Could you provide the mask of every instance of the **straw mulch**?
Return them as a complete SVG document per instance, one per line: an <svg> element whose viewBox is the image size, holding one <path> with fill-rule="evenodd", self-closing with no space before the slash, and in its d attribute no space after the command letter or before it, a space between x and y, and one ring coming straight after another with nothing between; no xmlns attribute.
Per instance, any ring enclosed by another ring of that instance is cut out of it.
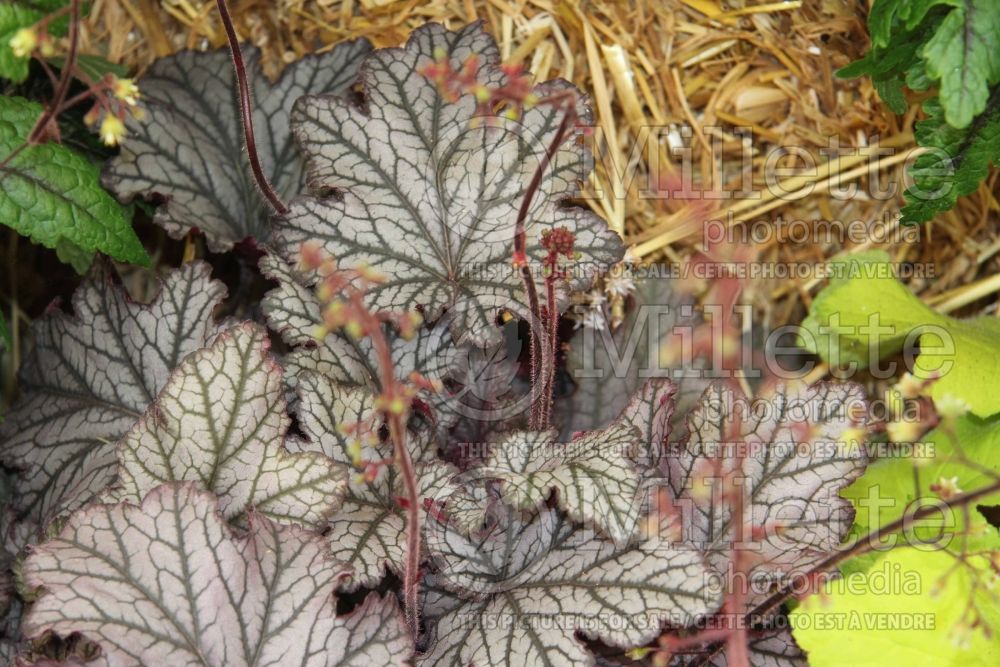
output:
<svg viewBox="0 0 1000 667"><path fill-rule="evenodd" d="M754 0L652 0L571 2L559 0L229 0L241 37L261 47L266 70L272 75L300 55L361 35L378 46L399 45L414 27L431 20L454 26L483 19L498 41L505 60L525 62L539 80L559 76L573 81L592 97L601 153L590 187L603 195L589 201L644 259L684 260L700 245L704 218L762 221L777 227L776 221L861 220L882 237L896 228L892 217L900 201L873 198L869 161L882 184L902 179L904 155L831 159L820 152L835 136L842 146L864 147L876 133L885 147L910 148L918 103L902 119L884 109L868 81L840 81L833 72L859 56L868 47L864 19L855 0L763 1ZM898 261L934 262L935 279L913 279L910 286L943 311L981 311L992 304L1000 239L995 232L998 211L995 176L973 196L917 233L886 243L783 239L773 235L758 245L716 248L715 257L795 264L820 262L845 251L882 246ZM178 49L222 46L225 40L212 0L95 0L85 34L84 47L141 70L156 58ZM681 162L668 157L669 143L686 132L690 135L692 173L697 182L713 183L712 145L721 147L722 182L739 183L744 171L750 172L761 199L688 200L644 198L640 192L650 183L675 184ZM769 326L797 320L823 281L808 277L748 281L743 294ZM797 145L815 159L816 170L782 180L784 190L808 193L792 202L772 197L763 185L763 167L772 148ZM752 165L741 162L739 127L753 128ZM847 201L830 195L830 184L857 182L861 194ZM625 192L613 174L635 168L636 177ZM647 126L676 128L676 133L648 135Z"/></svg>

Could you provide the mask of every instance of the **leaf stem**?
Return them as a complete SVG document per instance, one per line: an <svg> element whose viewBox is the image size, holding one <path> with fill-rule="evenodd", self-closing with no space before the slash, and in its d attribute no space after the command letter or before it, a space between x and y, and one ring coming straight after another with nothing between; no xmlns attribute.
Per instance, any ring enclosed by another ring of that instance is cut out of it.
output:
<svg viewBox="0 0 1000 667"><path fill-rule="evenodd" d="M228 7L225 0L216 1L229 44L239 89L241 118L244 131L244 139L248 158L254 178L260 191L275 211L280 214L286 214L289 209L272 187L262 168L256 146L253 122L252 101L244 62L240 46Z"/></svg>

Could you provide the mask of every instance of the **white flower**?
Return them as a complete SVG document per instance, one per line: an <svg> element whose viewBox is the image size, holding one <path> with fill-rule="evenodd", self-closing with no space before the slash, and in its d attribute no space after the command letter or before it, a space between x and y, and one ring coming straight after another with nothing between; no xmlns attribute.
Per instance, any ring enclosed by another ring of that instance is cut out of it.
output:
<svg viewBox="0 0 1000 667"><path fill-rule="evenodd" d="M621 273L623 274L613 276L606 281L605 290L608 294L614 297L626 297L633 292L636 288L635 282L629 273Z"/></svg>
<svg viewBox="0 0 1000 667"><path fill-rule="evenodd" d="M586 310L582 317L576 323L575 328L586 327L598 331L604 331L607 327L607 321L602 309L598 308L591 308Z"/></svg>

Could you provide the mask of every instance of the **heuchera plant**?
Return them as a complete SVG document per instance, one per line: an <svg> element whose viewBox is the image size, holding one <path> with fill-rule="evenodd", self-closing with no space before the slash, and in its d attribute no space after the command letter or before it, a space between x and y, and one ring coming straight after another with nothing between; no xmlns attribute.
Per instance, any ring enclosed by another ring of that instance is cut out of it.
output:
<svg viewBox="0 0 1000 667"><path fill-rule="evenodd" d="M359 40L291 65L275 83L262 78L252 51L227 75L227 52L181 53L158 61L141 82L143 112L128 120L128 137L103 180L124 201L138 197L159 203L154 220L176 237L200 229L213 252L242 247L271 286L261 301L236 312L260 313L256 321L217 317L227 292L205 263L192 261L164 276L154 297L138 302L119 283L110 265L100 264L73 298L71 314L55 307L33 325L34 346L21 371L22 397L0 427L4 463L20 471L4 526L9 638L2 651L22 664L191 665L595 665L645 659L657 665L803 665L805 659L782 620L792 576L817 577L839 564L855 511L839 493L865 470L863 442L869 422L863 391L850 384L774 384L759 389L755 411L736 385L670 377L675 361L657 358L670 341L654 332L635 342L625 367L586 330L563 345L559 317L613 267L628 271L621 242L593 212L573 202L589 162L578 132L590 119L586 98L564 80L534 85L520 68L500 66L497 46L478 23L453 32L433 23L417 30L403 48L374 49ZM678 306L673 297L627 279L635 294L623 331L632 330L637 305ZM570 393L557 390L562 357L578 380ZM528 343L524 360L512 348L520 321ZM739 583L749 578L766 585L749 592Z"/></svg>

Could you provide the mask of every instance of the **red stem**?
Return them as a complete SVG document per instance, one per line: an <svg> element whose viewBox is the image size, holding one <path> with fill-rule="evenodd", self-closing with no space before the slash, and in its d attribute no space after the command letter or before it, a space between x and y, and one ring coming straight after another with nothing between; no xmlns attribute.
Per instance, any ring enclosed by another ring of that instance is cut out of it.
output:
<svg viewBox="0 0 1000 667"><path fill-rule="evenodd" d="M574 110L575 96L569 94L566 98L569 103L554 137L546 148L545 152L528 185L517 214L514 237L514 257L525 261L520 268L528 297L532 320L529 324L531 336L531 367L532 395L529 426L534 430L543 430L548 427L547 405L551 398L550 390L555 369L554 356L546 353L553 343L545 340L546 334L537 291L527 256L525 223L534 197L540 187L542 178L563 141L575 116Z"/></svg>
<svg viewBox="0 0 1000 667"><path fill-rule="evenodd" d="M286 214L289 210L271 185L261 166L256 146L253 124L252 111L252 102L245 67L237 35L225 0L217 0L217 4L229 43L239 90L241 119L244 131L244 137L248 158L254 178L261 192L276 212L280 214Z"/></svg>
<svg viewBox="0 0 1000 667"><path fill-rule="evenodd" d="M872 531L850 548L836 551L811 569L810 574L829 572L848 559L865 554L877 544L883 543L885 537L911 526L914 522L941 510L941 504L926 505L909 515L903 516L887 525ZM763 616L781 604L793 594L792 584L778 590L746 614L744 620L748 623ZM951 508L965 507L977 500L1000 490L1000 480L975 491L957 496L949 500L942 501L945 506ZM689 667L700 667L709 664L710 660L723 648L723 643L707 648L699 660L689 663Z"/></svg>
<svg viewBox="0 0 1000 667"><path fill-rule="evenodd" d="M385 414L394 448L395 457L401 470L407 495L407 537L406 560L404 570L404 606L407 622L415 639L419 636L419 570L421 550L421 539L419 517L419 494L414 466L406 445L406 435L405 424L401 415L386 409ZM395 395L398 391L399 383L394 374L391 350L380 323L373 317L374 325L371 332L372 342L379 360L380 380L383 394Z"/></svg>
<svg viewBox="0 0 1000 667"><path fill-rule="evenodd" d="M70 10L71 14L69 29L69 50L61 72L59 80L52 103L47 107L29 135L27 143L32 144L38 143L40 137L55 117L63 103L68 92L77 60L79 41L79 15L80 11L79 0L71 0Z"/></svg>

